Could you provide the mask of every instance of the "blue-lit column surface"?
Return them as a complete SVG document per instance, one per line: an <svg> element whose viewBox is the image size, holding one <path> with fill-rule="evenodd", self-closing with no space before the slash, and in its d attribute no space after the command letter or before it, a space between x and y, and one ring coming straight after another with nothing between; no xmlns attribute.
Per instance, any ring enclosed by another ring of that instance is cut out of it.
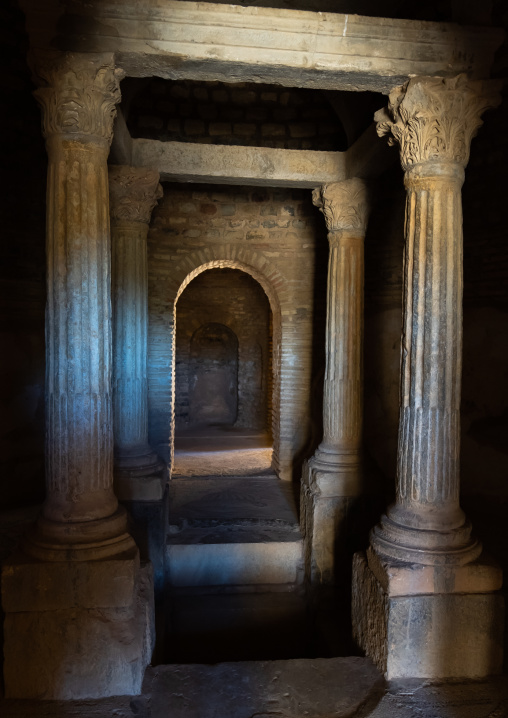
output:
<svg viewBox="0 0 508 718"><path fill-rule="evenodd" d="M113 406L114 428L114 466L115 476L140 477L149 475L162 469L162 463L148 445L147 354L148 298L147 247L146 242L152 210L163 194L158 173L154 170L121 166L110 166L109 174L112 250L113 347Z"/></svg>
<svg viewBox="0 0 508 718"><path fill-rule="evenodd" d="M77 549L79 557L111 555L134 544L127 533L125 512L119 508L113 489L113 439L111 365L110 228L107 160L112 136L113 121L120 98L119 81L123 73L114 67L112 55L48 54L35 57L35 70L41 82L35 94L43 110L43 128L48 155L47 211L46 404L46 474L47 496L35 533L29 543L31 553L47 559L59 558L63 549L69 559Z"/></svg>

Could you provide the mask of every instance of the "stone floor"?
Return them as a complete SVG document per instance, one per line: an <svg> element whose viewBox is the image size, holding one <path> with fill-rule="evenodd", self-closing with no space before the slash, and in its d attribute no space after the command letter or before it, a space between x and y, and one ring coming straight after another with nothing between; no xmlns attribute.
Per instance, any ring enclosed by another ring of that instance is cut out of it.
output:
<svg viewBox="0 0 508 718"><path fill-rule="evenodd" d="M224 476L247 477L271 475L272 442L267 433L224 426L212 426L210 427L198 427L178 431L175 436L175 446L173 478L197 476Z"/></svg>
<svg viewBox="0 0 508 718"><path fill-rule="evenodd" d="M8 700L0 699L0 715L4 718L160 718L423 718L506 718L508 714L508 680L506 676L475 683L452 683L436 685L414 680L386 686L382 678L367 658L333 658L328 659L226 663L211 666L197 665L173 665L147 669L142 695L134 697L124 696L98 700L86 700L65 702Z"/></svg>

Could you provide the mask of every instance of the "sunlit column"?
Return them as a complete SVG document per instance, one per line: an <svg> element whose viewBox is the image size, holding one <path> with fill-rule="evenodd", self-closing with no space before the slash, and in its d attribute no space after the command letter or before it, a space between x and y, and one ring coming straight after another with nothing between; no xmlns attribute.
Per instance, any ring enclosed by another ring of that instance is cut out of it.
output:
<svg viewBox="0 0 508 718"><path fill-rule="evenodd" d="M327 185L313 191L313 202L324 214L327 226L330 249L328 270L326 336L326 367L324 383L323 418L323 439L312 460L313 466L334 475L336 481L347 484L342 495L348 495L350 489L356 495L360 483L362 426L363 422L362 401L363 393L362 378L364 278L364 242L369 210L368 191L366 183L358 178Z"/></svg>
<svg viewBox="0 0 508 718"><path fill-rule="evenodd" d="M480 126L482 112L499 102L494 94L485 91L480 82L469 82L465 75L454 79L415 78L391 94L389 108L376 113L379 134L390 134L391 141L399 144L407 195L406 202L403 329L402 333L400 410L396 500L373 533L372 544L379 553L399 559L428 563L467 562L480 553L481 547L470 535L470 526L459 505L460 402L462 355L462 214L461 191L471 140Z"/></svg>
<svg viewBox="0 0 508 718"><path fill-rule="evenodd" d="M313 202L324 214L328 230L329 250L326 333L326 364L323 405L323 440L304 469L302 500L302 512L306 537L307 574L312 583L331 583L336 579L338 557L344 554L344 547L338 545L345 531L350 501L362 492L363 357L364 243L369 211L369 191L365 182L358 178L323 186L313 192Z"/></svg>

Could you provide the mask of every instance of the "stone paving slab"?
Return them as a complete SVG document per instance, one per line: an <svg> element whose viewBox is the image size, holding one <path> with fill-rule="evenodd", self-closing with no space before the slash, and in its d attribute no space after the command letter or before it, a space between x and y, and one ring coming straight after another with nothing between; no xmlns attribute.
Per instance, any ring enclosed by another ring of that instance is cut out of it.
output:
<svg viewBox="0 0 508 718"><path fill-rule="evenodd" d="M123 696L97 700L67 701L29 701L0 699L0 715L4 718L323 718L444 718L508 718L508 675L479 682L432 685L418 680L402 682L384 689L383 681L368 659L357 658L327 659L264 662L226 663L213 666L195 665L167 665L148 669L145 677L143 694L139 696Z"/></svg>
<svg viewBox="0 0 508 718"><path fill-rule="evenodd" d="M213 479L173 479L170 483L170 495L169 502L170 510L169 521L170 525L182 528L194 525L203 528L206 521L211 526L228 521L236 523L242 520L276 521L279 525L298 526L297 510L292 487L288 482L283 482L274 477L252 479L217 477Z"/></svg>
<svg viewBox="0 0 508 718"><path fill-rule="evenodd" d="M274 716L297 718L330 718L334 716L342 718L357 715L360 708L370 701L375 702L382 696L384 682L370 660L363 658L334 659L302 659L282 661L250 661L212 665L186 665L164 666L152 669L146 675L144 689L151 697L150 706L153 718L191 718L267 718Z"/></svg>

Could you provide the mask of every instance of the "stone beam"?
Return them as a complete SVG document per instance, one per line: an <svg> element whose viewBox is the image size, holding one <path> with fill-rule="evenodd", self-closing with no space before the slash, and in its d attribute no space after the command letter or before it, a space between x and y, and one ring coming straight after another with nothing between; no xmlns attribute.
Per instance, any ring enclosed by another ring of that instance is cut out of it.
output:
<svg viewBox="0 0 508 718"><path fill-rule="evenodd" d="M359 91L368 90L386 93L412 76L438 76L449 77L464 73L473 78L488 78L493 55L503 38L502 31L490 28L467 28L452 24L368 17L363 16L193 2L146 0L142 3L126 0L91 0L85 3L72 0L20 0L26 15L31 47L79 52L114 52L116 63L131 77L158 76L169 79L219 80L229 82L267 82L290 86Z"/></svg>
<svg viewBox="0 0 508 718"><path fill-rule="evenodd" d="M312 188L324 183L340 181L346 178L346 153L340 152L307 151L254 147L210 145L176 142L165 142L143 139L133 139L132 144L132 164L137 167L147 167L157 170L160 174L161 181L196 182L241 185L259 185Z"/></svg>

